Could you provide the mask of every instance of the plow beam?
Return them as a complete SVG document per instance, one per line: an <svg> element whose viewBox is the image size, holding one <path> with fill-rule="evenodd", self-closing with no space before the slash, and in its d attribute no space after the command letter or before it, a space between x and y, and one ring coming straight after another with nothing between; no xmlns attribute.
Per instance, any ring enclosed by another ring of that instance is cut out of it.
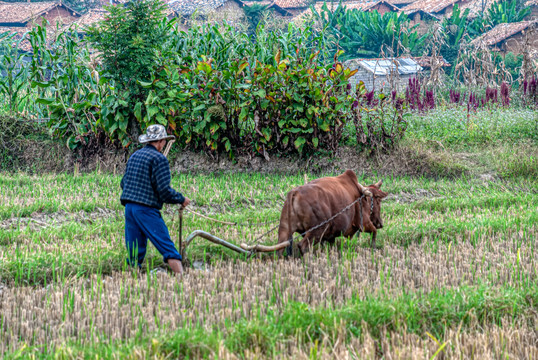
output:
<svg viewBox="0 0 538 360"><path fill-rule="evenodd" d="M203 238L211 242L216 244L221 245L236 252L244 254L249 254L250 252L239 247L226 241L204 231L200 230L195 230L188 236L184 242L183 253L185 250L194 239L194 238L199 237Z"/></svg>

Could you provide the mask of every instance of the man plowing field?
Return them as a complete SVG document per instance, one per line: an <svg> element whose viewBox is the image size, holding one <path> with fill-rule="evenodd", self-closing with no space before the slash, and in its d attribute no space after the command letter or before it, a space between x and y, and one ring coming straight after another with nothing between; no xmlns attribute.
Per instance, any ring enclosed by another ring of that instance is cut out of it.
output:
<svg viewBox="0 0 538 360"><path fill-rule="evenodd" d="M163 257L164 262L168 263L174 273L180 274L184 271L181 262L182 258L171 239L168 229L162 218L160 211L164 203L179 204L186 207L191 201L175 190L170 186L171 178L169 163L167 159L161 152L165 146L167 140L175 139L173 135L168 135L163 125L152 125L147 128L146 134L139 136L139 142L147 145L133 154L128 161L125 173L121 181L122 194L121 202L125 207L125 237L128 254L128 264L134 267L136 263L140 267L146 254L147 238L151 241Z"/></svg>

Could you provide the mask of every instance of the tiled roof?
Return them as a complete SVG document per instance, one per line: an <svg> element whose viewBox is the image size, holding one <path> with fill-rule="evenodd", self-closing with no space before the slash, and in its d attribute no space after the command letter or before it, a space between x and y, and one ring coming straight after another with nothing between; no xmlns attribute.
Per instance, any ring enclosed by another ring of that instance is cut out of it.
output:
<svg viewBox="0 0 538 360"><path fill-rule="evenodd" d="M15 34L13 41L13 45L20 39L25 35L25 33L31 30L31 28L23 27L0 27L0 34L7 32ZM53 25L49 25L46 29L47 37L47 42L51 43L52 40L56 38L58 30L57 27ZM25 39L18 45L20 50L29 52L33 50L32 49L30 42ZM60 27L60 31L62 31Z"/></svg>
<svg viewBox="0 0 538 360"><path fill-rule="evenodd" d="M400 5L405 4L409 4L414 2L416 0L389 0L388 2L392 3L391 4L399 6Z"/></svg>
<svg viewBox="0 0 538 360"><path fill-rule="evenodd" d="M490 46L494 45L526 29L530 26L537 23L534 21L522 21L524 22L510 23L506 23L500 24L495 27L472 41L471 44L477 45L484 44Z"/></svg>
<svg viewBox="0 0 538 360"><path fill-rule="evenodd" d="M253 0L246 0L248 1L243 1L243 2L246 6L259 5L269 6L274 4L274 0L263 0L259 1Z"/></svg>
<svg viewBox="0 0 538 360"><path fill-rule="evenodd" d="M275 4L285 9L306 8L310 6L315 1L311 0L274 0Z"/></svg>
<svg viewBox="0 0 538 360"><path fill-rule="evenodd" d="M206 14L220 7L226 3L230 1L235 1L242 4L240 0L176 0L172 0L167 3L171 9L179 15L184 17L188 17L197 11L200 14Z"/></svg>
<svg viewBox="0 0 538 360"><path fill-rule="evenodd" d="M12 3L4 2L0 2L0 24L5 23L19 23L24 24L57 7L60 6L67 8L70 12L77 13L59 2L18 2Z"/></svg>
<svg viewBox="0 0 538 360"><path fill-rule="evenodd" d="M452 5L461 1L462 0L418 0L402 8L403 11L406 12L412 10L423 10L430 13L437 13Z"/></svg>

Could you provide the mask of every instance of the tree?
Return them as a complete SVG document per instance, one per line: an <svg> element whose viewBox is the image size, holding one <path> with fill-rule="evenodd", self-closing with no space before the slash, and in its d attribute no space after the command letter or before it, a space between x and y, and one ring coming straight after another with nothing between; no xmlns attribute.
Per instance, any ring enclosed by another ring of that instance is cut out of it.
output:
<svg viewBox="0 0 538 360"><path fill-rule="evenodd" d="M87 37L90 44L100 54L104 75L114 82L116 94L110 96L103 106L101 113L103 123L107 123L106 127L116 129L122 133L118 136L124 140L127 133L133 138L137 136L140 130L135 116L136 110L135 104L140 104L147 96L148 90L139 83L150 81L152 72L160 65L160 55L167 38L168 23L165 16L165 4L159 0L141 0L129 2L124 6L111 6L107 7L109 14L104 20L89 28Z"/></svg>

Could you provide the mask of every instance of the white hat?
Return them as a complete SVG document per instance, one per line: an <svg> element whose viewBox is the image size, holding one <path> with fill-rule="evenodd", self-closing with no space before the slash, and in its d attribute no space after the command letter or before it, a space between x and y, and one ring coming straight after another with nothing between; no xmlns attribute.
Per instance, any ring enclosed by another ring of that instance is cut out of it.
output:
<svg viewBox="0 0 538 360"><path fill-rule="evenodd" d="M154 124L156 125L150 125L147 129L145 134L139 136L139 141L140 143L144 143L166 139L166 140L175 139L175 136L171 135L168 135L164 126L159 124Z"/></svg>

